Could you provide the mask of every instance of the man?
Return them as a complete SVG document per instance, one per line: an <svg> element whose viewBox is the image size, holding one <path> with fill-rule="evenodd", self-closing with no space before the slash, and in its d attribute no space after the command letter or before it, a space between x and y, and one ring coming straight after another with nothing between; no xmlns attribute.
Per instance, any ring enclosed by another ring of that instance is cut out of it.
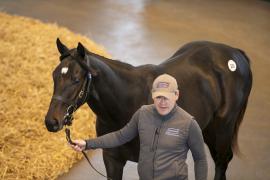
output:
<svg viewBox="0 0 270 180"><path fill-rule="evenodd" d="M179 92L177 83L175 78L167 74L164 74L159 76L154 80L152 90L152 97L155 104L149 105L145 105L136 111L129 123L124 127L118 131L113 132L93 139L85 140L75 140L76 145L71 145L72 148L78 151L100 148L112 148L123 144L131 140L138 135L140 139L140 153L138 167L138 173L141 180L188 180L188 171L186 161L188 151L190 148L195 164L195 176L196 180L207 180L207 162L204 147L204 143L201 130L199 126L192 116L178 106L176 103L179 97Z"/></svg>

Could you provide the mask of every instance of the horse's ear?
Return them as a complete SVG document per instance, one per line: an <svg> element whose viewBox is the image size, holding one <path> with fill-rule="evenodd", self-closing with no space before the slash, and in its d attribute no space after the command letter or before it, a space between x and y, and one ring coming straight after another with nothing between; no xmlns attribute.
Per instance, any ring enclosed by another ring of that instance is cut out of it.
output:
<svg viewBox="0 0 270 180"><path fill-rule="evenodd" d="M61 42L59 38L57 38L56 42L58 50L61 55L64 54L70 50Z"/></svg>
<svg viewBox="0 0 270 180"><path fill-rule="evenodd" d="M83 58L85 57L85 49L83 45L79 42L77 47L77 51L79 55Z"/></svg>
<svg viewBox="0 0 270 180"><path fill-rule="evenodd" d="M86 53L86 48L79 42L77 47L77 51L79 55L83 58L85 57ZM93 68L94 67L88 66L86 64L82 64L86 66L84 67L89 70L88 71L92 74L91 75L95 77L96 76L98 75L98 71Z"/></svg>

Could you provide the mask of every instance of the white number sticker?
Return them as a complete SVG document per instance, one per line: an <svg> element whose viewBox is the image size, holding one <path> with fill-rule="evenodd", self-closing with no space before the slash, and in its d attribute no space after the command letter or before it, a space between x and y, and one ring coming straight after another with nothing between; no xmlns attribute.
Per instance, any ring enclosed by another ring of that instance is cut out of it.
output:
<svg viewBox="0 0 270 180"><path fill-rule="evenodd" d="M236 61L230 60L228 62L228 67L230 71L235 71L237 67L236 63L234 62Z"/></svg>

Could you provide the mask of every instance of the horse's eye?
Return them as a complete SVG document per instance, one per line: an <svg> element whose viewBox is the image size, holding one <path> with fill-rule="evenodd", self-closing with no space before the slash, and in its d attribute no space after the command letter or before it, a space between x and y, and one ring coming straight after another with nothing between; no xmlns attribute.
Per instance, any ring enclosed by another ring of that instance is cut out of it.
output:
<svg viewBox="0 0 270 180"><path fill-rule="evenodd" d="M76 84L80 82L81 81L77 78L72 78L73 83Z"/></svg>

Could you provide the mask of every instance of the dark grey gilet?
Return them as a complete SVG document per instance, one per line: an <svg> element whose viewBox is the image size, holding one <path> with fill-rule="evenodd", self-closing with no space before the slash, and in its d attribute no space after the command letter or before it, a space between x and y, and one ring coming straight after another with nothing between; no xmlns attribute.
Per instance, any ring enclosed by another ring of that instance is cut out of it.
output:
<svg viewBox="0 0 270 180"><path fill-rule="evenodd" d="M131 140L139 134L140 140L140 153L138 167L138 172L141 180L153 180L151 179L160 180L187 180L188 172L186 161L188 151L190 148L194 161L195 176L196 180L207 180L207 163L202 133L199 126L192 116L178 106L175 106L171 112L165 116L160 116L153 105L145 105L140 108L133 116L129 123L124 127L118 131L107 134L94 139L87 140L87 149L104 148L112 148L123 144Z"/></svg>

